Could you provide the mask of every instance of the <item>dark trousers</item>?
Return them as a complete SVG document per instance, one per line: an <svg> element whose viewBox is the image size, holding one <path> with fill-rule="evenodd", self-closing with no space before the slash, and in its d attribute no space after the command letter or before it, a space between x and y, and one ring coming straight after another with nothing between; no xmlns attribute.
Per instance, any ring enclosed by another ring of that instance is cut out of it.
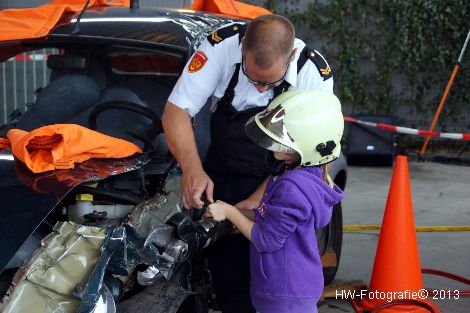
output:
<svg viewBox="0 0 470 313"><path fill-rule="evenodd" d="M215 291L218 303L223 313L255 313L256 311L251 304L250 291L250 242L241 234L235 234L223 237L219 239L211 246L206 251ZM208 171L208 174L214 182L214 200L221 200L233 205L240 201L245 199L254 192L259 185L263 182L264 178L260 177L233 177L212 173Z"/></svg>

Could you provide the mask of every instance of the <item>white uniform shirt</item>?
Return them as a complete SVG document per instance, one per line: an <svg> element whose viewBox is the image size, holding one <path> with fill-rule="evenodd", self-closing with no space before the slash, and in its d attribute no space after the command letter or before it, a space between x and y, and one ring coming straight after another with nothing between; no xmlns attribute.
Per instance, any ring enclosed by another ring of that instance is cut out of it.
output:
<svg viewBox="0 0 470 313"><path fill-rule="evenodd" d="M238 33L223 40L214 46L207 39L203 40L195 54L202 51L205 56L205 62L199 69L190 71L189 66L194 55L186 65L168 100L179 108L186 109L193 118L207 102L208 98L212 96L212 111L215 111L217 101L222 98L234 73L237 64L242 62L242 52ZM285 79L290 85L289 89L312 89L333 92L333 77L323 80L316 66L311 60L307 61L297 75L297 61L305 43L299 39L295 39L294 46L297 50L295 58L291 63ZM240 68L237 86L235 86L235 94L232 105L238 112L256 106L266 106L273 95L272 89L262 93L258 92L254 85L250 83Z"/></svg>

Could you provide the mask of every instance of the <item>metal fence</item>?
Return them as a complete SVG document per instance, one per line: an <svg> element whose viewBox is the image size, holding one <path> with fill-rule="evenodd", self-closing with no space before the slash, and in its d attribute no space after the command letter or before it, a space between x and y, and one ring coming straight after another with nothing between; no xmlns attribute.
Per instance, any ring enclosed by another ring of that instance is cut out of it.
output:
<svg viewBox="0 0 470 313"><path fill-rule="evenodd" d="M29 105L34 102L35 91L47 85L49 78L50 71L47 66L47 55L57 53L56 49L44 49L20 54L6 61L1 64L1 90L0 97L2 104L0 111L1 123L4 124L8 123L10 114L16 110L20 110L22 112L26 111Z"/></svg>

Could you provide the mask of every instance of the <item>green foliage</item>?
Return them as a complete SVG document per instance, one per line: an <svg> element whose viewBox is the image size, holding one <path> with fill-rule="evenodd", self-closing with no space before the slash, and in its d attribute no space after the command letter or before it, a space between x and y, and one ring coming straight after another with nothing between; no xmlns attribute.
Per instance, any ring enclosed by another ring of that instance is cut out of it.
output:
<svg viewBox="0 0 470 313"><path fill-rule="evenodd" d="M291 0L290 4L280 0L271 0L263 4L276 12L290 17L300 34L298 36L326 55L335 76L335 88L342 101L353 111L374 114L395 114L399 120L410 122L410 114L416 117L413 123L428 125L438 105L459 55L470 27L470 2L466 0L439 1L435 0L347 0L311 1L306 9L300 10L299 0ZM470 95L467 91L470 85L469 61L470 56L469 45L441 116L441 129L447 123L463 121L468 113Z"/></svg>

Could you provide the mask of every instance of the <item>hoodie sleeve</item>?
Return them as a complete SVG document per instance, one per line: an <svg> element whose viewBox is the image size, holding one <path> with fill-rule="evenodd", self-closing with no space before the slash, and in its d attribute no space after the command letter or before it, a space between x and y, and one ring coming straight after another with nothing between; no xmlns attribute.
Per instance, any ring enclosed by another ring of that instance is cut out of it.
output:
<svg viewBox="0 0 470 313"><path fill-rule="evenodd" d="M254 224L251 233L251 239L252 243L258 252L265 252L272 253L283 247L285 241L296 229L298 224L302 223L308 220L311 216L312 209L310 204L301 191L292 184L284 184L276 189L272 198L267 203L263 203L266 210L265 216L259 222Z"/></svg>

